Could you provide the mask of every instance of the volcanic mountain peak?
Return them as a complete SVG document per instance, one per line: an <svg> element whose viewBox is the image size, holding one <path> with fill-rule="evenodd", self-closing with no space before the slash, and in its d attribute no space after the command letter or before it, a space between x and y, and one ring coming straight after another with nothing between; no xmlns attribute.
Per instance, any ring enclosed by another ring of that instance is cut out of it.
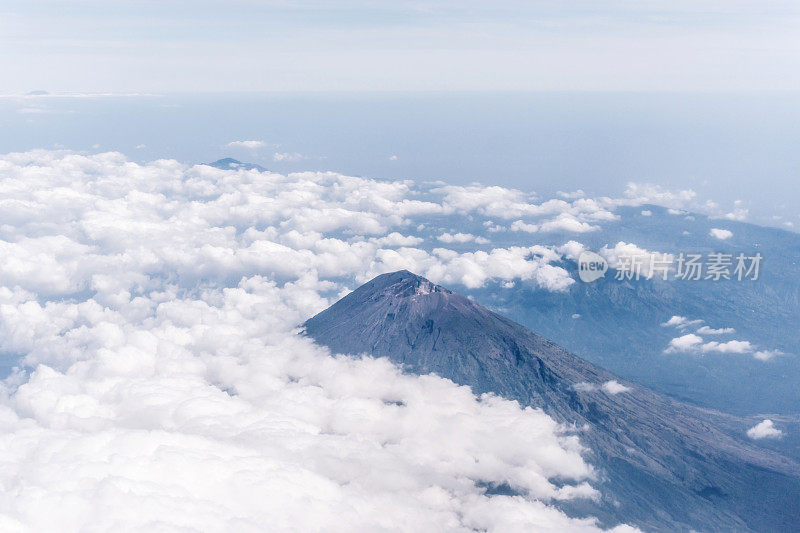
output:
<svg viewBox="0 0 800 533"><path fill-rule="evenodd" d="M491 392L542 409L557 420L579 427L591 427L580 437L592 451L592 461L604 474L602 484L603 502L572 510L592 513L608 523L623 521L654 530L672 531L691 528L708 531L743 530L791 531L800 520L795 494L800 493L800 466L785 457L753 445L745 438L743 422L729 415L696 408L621 379L482 306L406 270L377 276L304 324L306 334L337 353L358 354L389 358L407 371L418 374L433 373L471 387L477 393ZM772 501L768 510L762 502Z"/></svg>
<svg viewBox="0 0 800 533"><path fill-rule="evenodd" d="M380 275L358 289L372 292L377 297L384 295L390 295L396 297L404 297L434 293L454 294L452 292L442 287L437 285L426 279L407 270L402 270L394 272Z"/></svg>

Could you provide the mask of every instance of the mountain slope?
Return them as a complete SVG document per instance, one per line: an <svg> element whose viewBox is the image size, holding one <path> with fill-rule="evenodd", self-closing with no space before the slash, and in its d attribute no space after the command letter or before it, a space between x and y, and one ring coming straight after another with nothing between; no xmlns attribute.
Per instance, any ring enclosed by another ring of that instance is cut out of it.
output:
<svg viewBox="0 0 800 533"><path fill-rule="evenodd" d="M402 271L377 277L305 323L305 333L335 352L387 357L414 373L434 372L461 384L470 385L477 393L492 392L540 408L558 420L590 428L581 434L582 441L593 451L589 458L603 473L597 485L605 497L602 502L571 503L568 511L593 514L608 524L622 521L657 530L696 529L708 531L748 530L791 531L800 520L800 466L781 455L760 449L745 440L738 418L698 409L624 381L622 392L610 382L618 379L612 374L569 353L549 341L459 295L408 272Z"/></svg>
<svg viewBox="0 0 800 533"><path fill-rule="evenodd" d="M501 309L504 315L563 346L571 352L627 378L673 396L688 399L693 403L739 415L763 413L800 414L800 327L800 285L796 276L800 263L800 234L739 222L709 218L698 214L672 215L667 209L644 205L649 215L641 216L641 207L617 209L619 220L603 224L599 231L579 235L536 235L536 243L557 246L575 238L595 252L605 246L612 248L619 242L633 243L647 250L672 253L761 253L764 258L757 281L720 280L685 281L652 279L620 281L614 279L615 270L610 269L605 278L592 284L577 282L566 291L556 293L531 287L530 283L519 283L507 288L498 283L464 292L492 309ZM748 340L756 348L746 353L663 353L672 338L697 331L700 325L734 330L731 334L704 335L704 341ZM520 235L480 234L478 228L465 227L462 231L490 237L494 247L520 244ZM660 325L676 314L704 322L685 330ZM755 359L751 353L757 350L784 352L768 361ZM722 241L709 234L711 227L732 230L733 236ZM577 264L567 259L556 264L566 269L577 280Z"/></svg>

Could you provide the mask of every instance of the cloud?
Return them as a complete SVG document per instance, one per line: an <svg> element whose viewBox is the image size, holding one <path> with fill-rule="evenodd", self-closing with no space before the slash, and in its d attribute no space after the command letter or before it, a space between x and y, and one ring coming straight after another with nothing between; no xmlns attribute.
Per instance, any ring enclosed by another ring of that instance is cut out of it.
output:
<svg viewBox="0 0 800 533"><path fill-rule="evenodd" d="M432 192L444 195L443 202L448 212L456 212L467 213L476 211L487 216L494 216L506 219L536 213L538 208L533 202L533 198L522 191L495 186L486 187L475 185L471 186L444 186L432 190Z"/></svg>
<svg viewBox="0 0 800 533"><path fill-rule="evenodd" d="M483 237L477 237L468 233L457 233L453 234L449 233L443 233L437 237L437 240L446 243L460 243L475 242L479 244L487 244L491 241Z"/></svg>
<svg viewBox="0 0 800 533"><path fill-rule="evenodd" d="M598 390L598 386L587 382L580 382L573 385L574 389L580 392L593 392Z"/></svg>
<svg viewBox="0 0 800 533"><path fill-rule="evenodd" d="M701 335L713 335L730 334L735 333L735 329L730 327L721 328L717 329L710 328L709 326L703 326L697 330L697 333Z"/></svg>
<svg viewBox="0 0 800 533"><path fill-rule="evenodd" d="M664 353L685 352L695 350L704 341L700 336L693 334L687 334L680 337L674 338L670 341L669 345Z"/></svg>
<svg viewBox="0 0 800 533"><path fill-rule="evenodd" d="M27 220L7 238L8 255L28 258L5 263L6 280L25 287L39 279L51 286L47 293L67 295L91 288L94 274L108 260L94 253L97 246L114 246L121 252L129 246L138 251L126 257L125 269L131 270L129 282L123 272L119 277L121 295L142 276L136 270L175 276L188 283L234 281L244 276L267 273L281 279L295 279L308 270L321 277L363 279L391 269L408 268L442 282L462 283L474 288L491 279L506 280L521 279L551 290L563 290L573 282L566 270L548 264L559 257L540 247L512 247L483 252L456 253L445 249L419 249L420 237L410 236L403 241L378 240L408 226L409 218L442 212L442 205L419 198L409 181L383 182L328 173L302 172L286 176L275 173L261 174L258 180L207 166L185 167L174 161L161 161L144 167L127 162L121 154L102 154L89 158L69 154L62 157L49 153L21 155L9 163L8 190L19 190L19 198L9 198L3 216ZM121 198L98 199L92 189L104 184L95 174L106 173L137 187L129 204ZM48 218L43 216L42 194L25 194L27 187L40 185L70 198L71 205L61 214L51 211ZM56 232L58 224L67 224L63 230L89 237L85 243L61 236L25 240L28 225L40 233L45 226ZM39 157L52 166L53 182L42 182L26 168L30 159ZM148 248L142 248L135 238L144 230L149 232ZM67 169L75 165L88 175L72 179ZM47 239L68 239L64 246L55 247ZM169 214L174 223L163 223L164 212ZM101 199L101 209L89 208ZM476 237L474 243L484 243L483 238Z"/></svg>
<svg viewBox="0 0 800 533"><path fill-rule="evenodd" d="M673 315L669 320L661 324L661 326L666 327L673 326L682 329L700 324L704 321L699 319L690 320L683 316ZM696 330L696 333L700 335L718 335L735 333L735 329L728 327L716 329L706 326L702 326Z"/></svg>
<svg viewBox="0 0 800 533"><path fill-rule="evenodd" d="M325 530L332 524L349 531L394 527L424 531L457 529L599 531L597 520L568 517L552 505L561 500L600 497L578 435L540 411L489 395L478 398L470 390L435 376L409 376L385 359L336 357L297 334L295 326L352 288L353 281L406 261L436 279L477 287L488 279L522 280L561 291L574 282L564 270L551 264L559 255L546 247L511 247L460 253L443 248L421 249L422 238L407 234L410 216L437 210L441 205L414 197L411 182L381 182L331 173L253 174L163 160L139 165L116 153L87 155L39 151L0 157L3 180L0 287L0 351L21 355L20 369L0 385L0 480L4 530L257 530L267 523L277 529ZM506 484L521 494L515 497L486 494L484 486Z"/></svg>
<svg viewBox="0 0 800 533"><path fill-rule="evenodd" d="M735 328L727 327L715 329L708 326L702 326L696 330L696 334L688 334L672 339L664 353L688 352L705 353L740 354L752 353L754 358L763 361L767 361L778 355L783 355L779 350L760 350L756 351L756 347L750 341L734 340L723 342L713 341L705 342L700 335L723 335L735 333ZM668 321L660 324L665 327L675 327L681 330L700 324L703 320L690 320L683 316L674 315Z"/></svg>
<svg viewBox="0 0 800 533"><path fill-rule="evenodd" d="M689 322L687 318L682 316L674 315L667 321L661 324L663 326L676 326L676 327L685 325Z"/></svg>
<svg viewBox="0 0 800 533"><path fill-rule="evenodd" d="M570 192L561 191L557 191L557 195L565 199L576 199L583 198L587 195L582 189L578 189Z"/></svg>
<svg viewBox="0 0 800 533"><path fill-rule="evenodd" d="M626 392L630 392L631 388L623 385L614 380L610 380L598 385L586 382L577 383L573 385L573 389L582 392L592 393L601 390L609 395L615 395Z"/></svg>
<svg viewBox="0 0 800 533"><path fill-rule="evenodd" d="M543 232L562 232L585 233L599 230L600 226L581 221L573 215L563 213L553 219L547 220L538 225L526 223L521 220L514 221L509 228L513 231L517 231L530 233Z"/></svg>
<svg viewBox="0 0 800 533"><path fill-rule="evenodd" d="M664 353L687 352L718 353L728 353L737 354L750 353L754 351L755 347L748 341L733 340L725 342L712 341L704 343L703 338L696 334L690 333L671 340Z"/></svg>
<svg viewBox="0 0 800 533"><path fill-rule="evenodd" d="M251 150L257 150L269 146L266 142L258 140L238 140L229 142L226 146L230 148L243 148Z"/></svg>
<svg viewBox="0 0 800 533"><path fill-rule="evenodd" d="M570 214L563 213L553 219L543 222L539 228L540 232L554 232L558 231L580 233L590 232L600 230L599 226L582 221Z"/></svg>
<svg viewBox="0 0 800 533"><path fill-rule="evenodd" d="M425 240L414 236L405 236L397 232L394 232L383 237L373 239L372 242L380 246L393 247L407 247L419 245Z"/></svg>
<svg viewBox="0 0 800 533"><path fill-rule="evenodd" d="M539 231L539 226L534 224L530 224L526 223L521 220L517 220L510 225L510 230L516 232L520 232L535 233Z"/></svg>
<svg viewBox="0 0 800 533"><path fill-rule="evenodd" d="M632 205L652 204L673 209L681 209L690 204L697 196L695 191L690 189L674 191L669 190L654 184L629 182L624 192L624 196L628 199L628 203Z"/></svg>
<svg viewBox="0 0 800 533"><path fill-rule="evenodd" d="M558 253L562 254L565 257L573 261L577 261L581 253L587 249L582 243L572 240L571 240L556 249Z"/></svg>
<svg viewBox="0 0 800 533"><path fill-rule="evenodd" d="M602 390L608 394L614 395L630 391L630 387L625 386L619 383L615 380L611 380L606 382L602 384Z"/></svg>
<svg viewBox="0 0 800 533"><path fill-rule="evenodd" d="M673 267L675 257L671 254L652 251L641 248L634 244L620 241L612 249L605 245L599 252L606 260L611 268L628 272L635 278L642 277L648 279L655 277L665 277Z"/></svg>
<svg viewBox="0 0 800 533"><path fill-rule="evenodd" d="M741 208L737 208L732 211L727 213L721 217L728 220L738 221L742 221L746 220L749 213L748 209Z"/></svg>
<svg viewBox="0 0 800 533"><path fill-rule="evenodd" d="M624 198L608 199L609 205L630 206L655 205L667 208L667 212L672 215L686 216L691 211L705 214L711 218L738 221L745 221L750 211L742 206L743 202L739 200L734 201L733 210L727 211L723 209L716 203L710 200L703 201L699 199L696 192L692 189L670 190L656 184L629 182L623 194ZM653 211L646 209L641 211L642 216L651 216ZM695 220L690 214L686 219Z"/></svg>
<svg viewBox="0 0 800 533"><path fill-rule="evenodd" d="M372 268L360 279L365 281L378 274L403 269L419 273L436 283L451 284L457 283L470 288L482 287L488 280L516 280L529 281L536 286L553 292L566 291L575 281L565 269L549 264L559 256L552 251L535 246L523 247L495 248L489 251L480 251L460 253L445 248L436 248L430 253L414 248L400 248L396 250L378 250Z"/></svg>
<svg viewBox="0 0 800 533"><path fill-rule="evenodd" d="M486 187L478 185L464 186L448 186L433 188L431 192L443 195L443 206L446 213L460 213L465 214L474 212L485 216L506 219L525 217L555 217L542 224L541 231L571 231L582 232L595 230L591 222L615 220L619 217L610 211L616 204L611 201L578 198L571 202L559 199L552 199L537 204L534 196L518 190L495 186Z"/></svg>
<svg viewBox="0 0 800 533"><path fill-rule="evenodd" d="M492 221L488 220L483 222L483 227L485 227L487 232L491 233L495 233L503 231L507 231L508 228L497 224Z"/></svg>
<svg viewBox="0 0 800 533"><path fill-rule="evenodd" d="M753 356L756 359L762 361L768 361L777 356L782 355L786 355L779 350L759 350L754 353Z"/></svg>
<svg viewBox="0 0 800 533"><path fill-rule="evenodd" d="M705 352L730 353L735 353L739 354L752 352L754 349L753 345L748 341L731 340L726 342L721 343L716 341L708 342L702 346L702 351Z"/></svg>
<svg viewBox="0 0 800 533"><path fill-rule="evenodd" d="M767 418L753 427L747 430L747 434L751 439L758 440L768 438L772 439L783 437L783 431L775 427L773 421L768 419Z"/></svg>
<svg viewBox="0 0 800 533"><path fill-rule="evenodd" d="M733 233L729 230L725 229L713 228L709 231L709 235L718 239L722 240L726 240L732 237Z"/></svg>
<svg viewBox="0 0 800 533"><path fill-rule="evenodd" d="M295 162L300 161L307 158L299 153L281 152L277 152L273 154L273 161L278 162Z"/></svg>

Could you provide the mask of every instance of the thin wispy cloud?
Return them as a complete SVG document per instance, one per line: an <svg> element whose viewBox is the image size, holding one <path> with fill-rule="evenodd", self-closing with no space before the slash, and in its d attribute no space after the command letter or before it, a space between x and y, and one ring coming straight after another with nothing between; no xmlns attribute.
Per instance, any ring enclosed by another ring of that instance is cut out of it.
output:
<svg viewBox="0 0 800 533"><path fill-rule="evenodd" d="M250 150L256 150L270 146L269 144L263 141L259 140L235 140L237 141L232 141L226 144L227 147L232 148L242 148Z"/></svg>
<svg viewBox="0 0 800 533"><path fill-rule="evenodd" d="M272 157L274 162L295 162L300 161L306 159L305 155L295 152L275 152Z"/></svg>

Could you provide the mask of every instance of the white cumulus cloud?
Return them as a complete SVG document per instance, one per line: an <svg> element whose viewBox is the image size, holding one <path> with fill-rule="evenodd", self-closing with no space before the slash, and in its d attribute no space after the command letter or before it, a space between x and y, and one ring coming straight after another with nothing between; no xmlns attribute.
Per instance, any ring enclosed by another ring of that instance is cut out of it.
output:
<svg viewBox="0 0 800 533"><path fill-rule="evenodd" d="M600 497L593 485L596 475L576 434L541 411L491 396L476 397L470 390L435 376L409 376L384 359L336 357L297 334L296 326L350 289L352 281L407 264L434 280L476 287L490 279L527 281L554 290L565 290L573 281L564 270L551 264L559 254L545 247L512 247L460 253L445 248L421 249L422 239L408 233L413 215L447 209L442 204L414 197L410 181L383 182L328 173L278 174L191 167L167 160L138 165L115 153L86 155L39 151L0 157L2 203L0 237L4 259L0 275L0 351L21 355L20 368L0 385L0 529L25 531L151 530L256 531L268 523L274 530L507 530L600 531L596 519L569 517L552 506L560 500ZM485 485L509 484L520 496L487 495ZM622 391L607 383L607 392Z"/></svg>
<svg viewBox="0 0 800 533"><path fill-rule="evenodd" d="M705 352L730 353L748 353L752 352L754 348L752 344L748 341L730 340L732 341L722 342L713 341L707 343L702 346L702 351Z"/></svg>
<svg viewBox="0 0 800 533"><path fill-rule="evenodd" d="M449 233L443 233L437 237L438 240L445 243L460 243L475 242L479 244L486 244L490 242L489 240L483 237L477 237L471 234L458 232L453 234Z"/></svg>
<svg viewBox="0 0 800 533"><path fill-rule="evenodd" d="M709 235L720 240L726 240L732 237L733 233L730 230L717 228L713 228L709 231Z"/></svg>
<svg viewBox="0 0 800 533"><path fill-rule="evenodd" d="M660 325L665 326L673 326L677 327L685 325L689 322L687 318L682 316L674 315L668 320Z"/></svg>
<svg viewBox="0 0 800 533"><path fill-rule="evenodd" d="M682 336L674 338L671 340L665 352L669 353L676 352L687 352L696 349L704 341L700 336L693 334L687 334Z"/></svg>
<svg viewBox="0 0 800 533"><path fill-rule="evenodd" d="M667 253L652 251L641 248L635 244L619 241L614 247L604 246L599 252L606 260L611 268L620 269L630 273L634 278L638 277L649 279L656 277L661 278L667 277L670 270L674 269L674 255Z"/></svg>
<svg viewBox="0 0 800 533"><path fill-rule="evenodd" d="M563 213L552 219L544 222L539 226L539 231L546 232L554 232L558 231L578 233L582 233L596 231L600 229L600 227L578 219L575 215Z"/></svg>
<svg viewBox="0 0 800 533"><path fill-rule="evenodd" d="M630 391L630 387L625 386L619 383L615 380L611 380L606 382L602 384L602 390L608 394L614 395Z"/></svg>
<svg viewBox="0 0 800 533"><path fill-rule="evenodd" d="M779 438L783 436L783 431L775 427L773 421L768 419L767 418L753 427L747 430L747 434L751 439L758 440L768 438Z"/></svg>

